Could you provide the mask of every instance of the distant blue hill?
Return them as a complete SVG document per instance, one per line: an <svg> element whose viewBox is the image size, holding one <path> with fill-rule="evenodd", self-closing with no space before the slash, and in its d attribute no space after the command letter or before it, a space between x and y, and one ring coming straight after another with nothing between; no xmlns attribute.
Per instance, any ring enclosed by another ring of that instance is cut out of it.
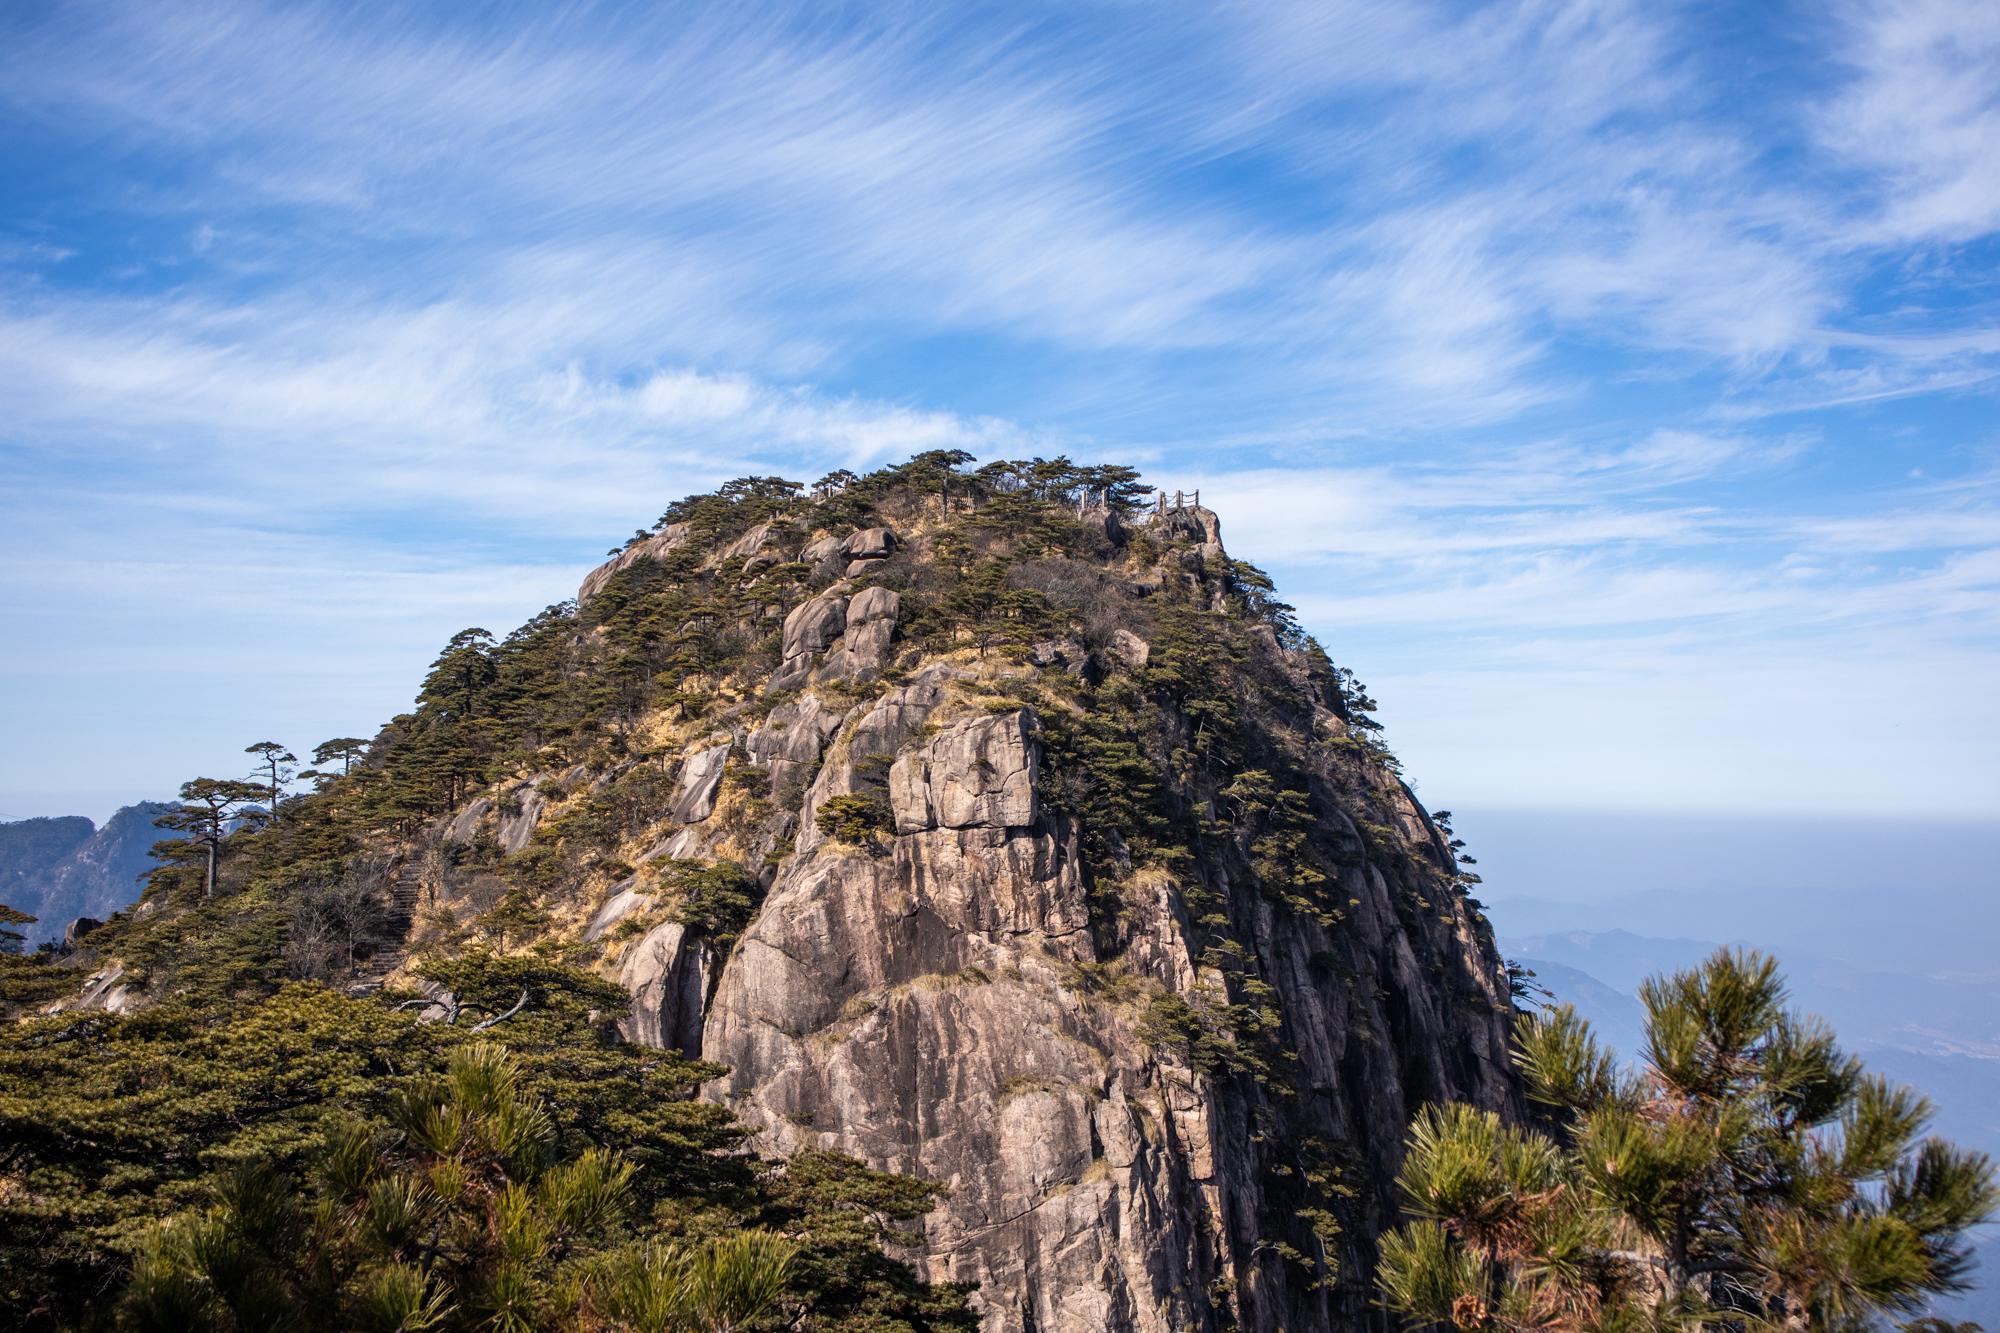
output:
<svg viewBox="0 0 2000 1333"><path fill-rule="evenodd" d="M150 849L158 841L181 836L155 827L151 821L175 807L169 802L143 802L120 809L100 828L82 816L33 819L0 823L0 901L38 918L22 929L28 946L61 937L69 922L79 917L105 918L138 899L142 876L156 865Z"/></svg>

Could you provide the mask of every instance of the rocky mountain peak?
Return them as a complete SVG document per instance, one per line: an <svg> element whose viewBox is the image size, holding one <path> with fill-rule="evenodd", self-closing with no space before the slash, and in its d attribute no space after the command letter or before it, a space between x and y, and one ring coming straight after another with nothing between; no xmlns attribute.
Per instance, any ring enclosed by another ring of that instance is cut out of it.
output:
<svg viewBox="0 0 2000 1333"><path fill-rule="evenodd" d="M969 1283L988 1330L1302 1329L1368 1320L1375 1238L1396 1216L1391 1183L1411 1113L1432 1099L1510 1104L1508 980L1448 842L1400 779L1357 682L1302 631L1261 571L1228 556L1212 509L1146 499L1132 471L1036 460L965 471L962 458L928 454L900 467L805 488L756 477L683 502L585 578L576 604L553 608L500 643L453 640L412 712L379 736L368 760L313 799L340 813L356 872L416 900L371 969L392 991L424 982L424 960L491 948L579 958L629 996L624 1035L726 1068L700 1094L733 1112L769 1156L830 1148L944 1187L905 1256L932 1280Z"/></svg>

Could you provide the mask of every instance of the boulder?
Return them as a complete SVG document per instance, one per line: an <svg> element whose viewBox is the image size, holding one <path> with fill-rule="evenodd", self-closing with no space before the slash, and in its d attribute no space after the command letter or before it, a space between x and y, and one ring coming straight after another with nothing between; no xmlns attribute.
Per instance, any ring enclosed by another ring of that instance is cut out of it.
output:
<svg viewBox="0 0 2000 1333"><path fill-rule="evenodd" d="M800 555L801 561L809 564L825 560L834 556L844 555L846 547L846 539L829 535L814 540L803 548Z"/></svg>
<svg viewBox="0 0 2000 1333"><path fill-rule="evenodd" d="M1062 670L1070 674L1080 674L1087 658L1087 652L1081 642L1070 635L1034 642L1029 649L1029 659L1036 666Z"/></svg>
<svg viewBox="0 0 2000 1333"><path fill-rule="evenodd" d="M789 660L805 654L824 651L839 637L845 628L848 599L842 592L830 591L801 604L787 616L783 627L782 656Z"/></svg>
<svg viewBox="0 0 2000 1333"><path fill-rule="evenodd" d="M847 603L845 631L839 649L830 655L820 673L822 679L858 679L870 677L880 671L893 637L900 605L900 595L892 589L873 587L859 592Z"/></svg>
<svg viewBox="0 0 2000 1333"><path fill-rule="evenodd" d="M773 672L765 687L767 693L780 693L803 685L810 680L813 669L813 659L811 654L802 654L797 657L784 660Z"/></svg>
<svg viewBox="0 0 2000 1333"><path fill-rule="evenodd" d="M878 559L887 557L894 549L897 539L894 533L885 527L875 527L857 531L848 538L844 546L845 553L852 559Z"/></svg>
<svg viewBox="0 0 2000 1333"><path fill-rule="evenodd" d="M837 577L848 561L845 538L826 536L809 543L801 552L799 559L810 567L815 580L822 581Z"/></svg>
<svg viewBox="0 0 2000 1333"><path fill-rule="evenodd" d="M65 928L59 951L65 954L73 952L79 941L103 925L101 920L86 916L73 919Z"/></svg>
<svg viewBox="0 0 2000 1333"><path fill-rule="evenodd" d="M1150 661L1150 644L1128 628L1118 627L1111 634L1108 645L1109 652L1127 667L1134 670L1144 668Z"/></svg>
<svg viewBox="0 0 2000 1333"><path fill-rule="evenodd" d="M1203 549L1204 554L1213 553L1219 555L1222 549L1219 516L1213 511L1204 507L1185 505L1167 510L1153 519L1153 525L1171 540L1192 542Z"/></svg>
<svg viewBox="0 0 2000 1333"><path fill-rule="evenodd" d="M765 688L770 692L778 692L804 683L811 673L815 656L824 651L841 636L846 626L848 599L844 592L835 588L797 606L785 619L782 636L781 662Z"/></svg>

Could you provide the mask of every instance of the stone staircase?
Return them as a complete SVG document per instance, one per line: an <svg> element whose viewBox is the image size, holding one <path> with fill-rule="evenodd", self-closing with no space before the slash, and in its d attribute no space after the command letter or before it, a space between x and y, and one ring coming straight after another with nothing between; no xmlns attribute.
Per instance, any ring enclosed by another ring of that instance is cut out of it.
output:
<svg viewBox="0 0 2000 1333"><path fill-rule="evenodd" d="M402 860L391 869L387 908L370 956L359 965L358 973L348 987L349 993L358 996L374 993L382 988L388 977L405 961L405 947L422 893L421 867L416 861Z"/></svg>

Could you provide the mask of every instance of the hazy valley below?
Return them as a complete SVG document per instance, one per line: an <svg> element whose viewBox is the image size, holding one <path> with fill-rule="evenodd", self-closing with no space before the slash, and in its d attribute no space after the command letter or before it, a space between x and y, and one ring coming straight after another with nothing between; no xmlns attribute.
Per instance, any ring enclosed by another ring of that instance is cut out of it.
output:
<svg viewBox="0 0 2000 1333"><path fill-rule="evenodd" d="M1764 950L1780 959L1798 1008L1823 1018L1873 1070L1922 1090L1935 1105L1934 1132L2000 1156L2000 840L2000 823L1465 811L1457 818L1484 875L1483 892L1503 953L1533 969L1554 1002L1572 1003L1629 1060L1639 1049L1644 1013L1635 991L1645 977L1693 965L1724 944ZM1961 1318L2000 1318L1994 1272L2000 1265L2000 1241L1989 1237L1977 1289L1959 1304Z"/></svg>

